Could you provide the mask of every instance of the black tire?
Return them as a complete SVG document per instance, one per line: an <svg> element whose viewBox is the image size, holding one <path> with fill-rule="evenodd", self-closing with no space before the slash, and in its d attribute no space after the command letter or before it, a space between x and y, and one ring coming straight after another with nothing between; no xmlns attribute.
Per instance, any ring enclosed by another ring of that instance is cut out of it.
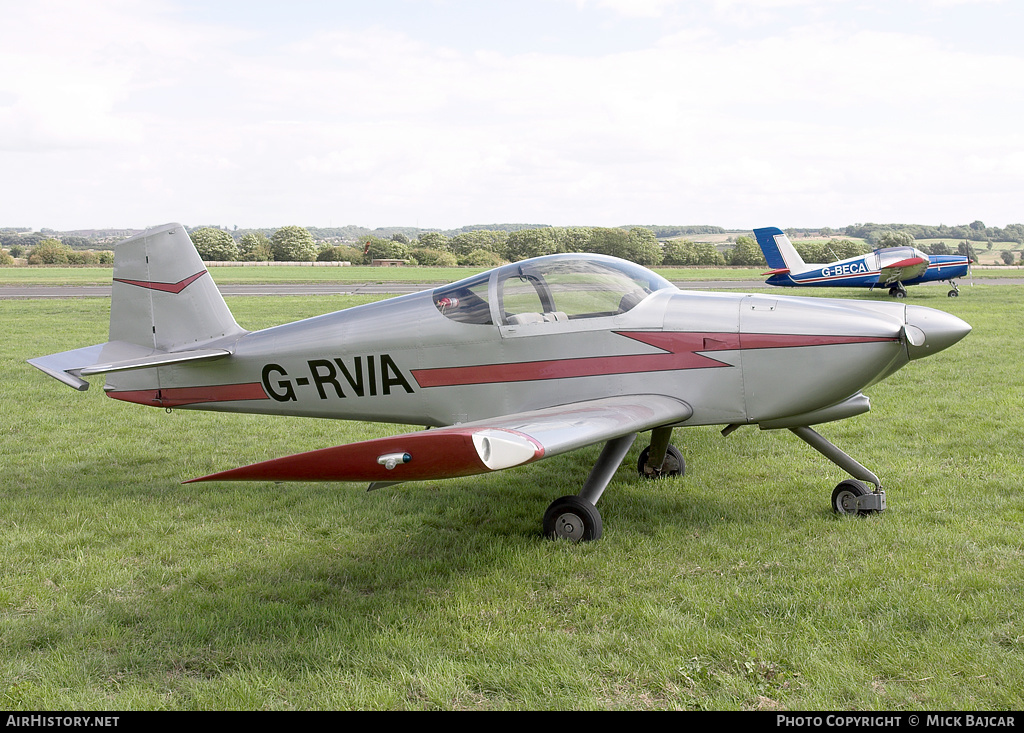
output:
<svg viewBox="0 0 1024 733"><path fill-rule="evenodd" d="M637 470L640 476L644 478L661 478L679 476L685 475L685 461L681 453L675 446L670 444L667 450L661 473L657 475L647 474L644 469L649 455L650 446L646 447L640 454L637 465Z"/></svg>
<svg viewBox="0 0 1024 733"><path fill-rule="evenodd" d="M863 482L853 479L848 479L838 484L832 493L831 501L833 509L837 514L850 515L856 514L861 516L873 513L872 509L857 509L857 498L872 493Z"/></svg>
<svg viewBox="0 0 1024 733"><path fill-rule="evenodd" d="M594 505L578 496L570 495L559 498L550 504L543 518L543 534L550 539L563 539L573 542L595 541L601 537L603 529L601 515Z"/></svg>
<svg viewBox="0 0 1024 733"><path fill-rule="evenodd" d="M959 292L955 290L951 290L947 292L947 297L952 298L957 297L959 296Z"/></svg>

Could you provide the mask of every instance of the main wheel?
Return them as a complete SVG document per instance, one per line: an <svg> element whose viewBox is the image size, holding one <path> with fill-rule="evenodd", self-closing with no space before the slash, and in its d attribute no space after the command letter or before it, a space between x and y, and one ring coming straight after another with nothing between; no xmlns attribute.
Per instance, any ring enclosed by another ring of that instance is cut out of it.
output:
<svg viewBox="0 0 1024 733"><path fill-rule="evenodd" d="M956 290L951 289L947 294L947 297L951 298L958 297L960 293Z"/></svg>
<svg viewBox="0 0 1024 733"><path fill-rule="evenodd" d="M838 484L832 493L831 499L833 510L838 514L851 514L866 515L874 512L869 509L858 509L858 498L872 493L863 482L853 479L848 479Z"/></svg>
<svg viewBox="0 0 1024 733"><path fill-rule="evenodd" d="M660 474L649 474L645 470L650 450L650 445L642 451L639 457L637 465L637 469L640 476L646 478L660 478L674 476L681 476L685 474L685 461L681 453L675 446L670 444L667 449L665 459L662 466Z"/></svg>
<svg viewBox="0 0 1024 733"><path fill-rule="evenodd" d="M578 496L570 495L555 500L546 510L543 520L543 531L545 536L551 539L564 539L574 542L598 540L602 534L602 521L600 513L594 505Z"/></svg>

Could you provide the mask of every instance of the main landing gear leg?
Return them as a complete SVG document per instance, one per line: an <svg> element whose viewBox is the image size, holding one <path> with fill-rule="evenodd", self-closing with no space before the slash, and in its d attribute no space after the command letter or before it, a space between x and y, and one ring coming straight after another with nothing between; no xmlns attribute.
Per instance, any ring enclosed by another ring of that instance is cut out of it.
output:
<svg viewBox="0 0 1024 733"><path fill-rule="evenodd" d="M957 284L953 281L949 281L951 288L947 293L947 297L959 297L959 288Z"/></svg>
<svg viewBox="0 0 1024 733"><path fill-rule="evenodd" d="M793 433L853 477L840 483L832 493L832 505L835 512L842 514L856 514L861 515L883 511L886 507L885 493L876 475L808 426L789 428ZM872 492L866 487L865 481L873 484L876 489Z"/></svg>
<svg viewBox="0 0 1024 733"><path fill-rule="evenodd" d="M682 455L675 446L670 443L673 428L669 427L660 427L652 430L650 445L640 453L637 468L640 477L653 479L672 476L682 476L685 472L685 462Z"/></svg>
<svg viewBox="0 0 1024 733"><path fill-rule="evenodd" d="M602 521L596 505L637 436L636 432L610 441L605 446L579 494L566 496L557 499L548 507L543 520L543 533L551 539L565 539L576 542L598 540L602 533Z"/></svg>

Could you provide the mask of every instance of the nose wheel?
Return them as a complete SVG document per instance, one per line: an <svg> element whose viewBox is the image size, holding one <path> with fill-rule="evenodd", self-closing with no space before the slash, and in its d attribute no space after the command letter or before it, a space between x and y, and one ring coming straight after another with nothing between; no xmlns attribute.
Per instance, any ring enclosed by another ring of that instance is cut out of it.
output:
<svg viewBox="0 0 1024 733"><path fill-rule="evenodd" d="M873 492L861 481L853 479L849 479L842 482L833 490L831 500L833 509L837 514L862 516L878 512L884 509L884 492L879 493Z"/></svg>
<svg viewBox="0 0 1024 733"><path fill-rule="evenodd" d="M881 483L876 475L808 426L789 428L792 432L854 478L844 480L833 490L831 500L833 510L839 514L863 515L884 511L886 507L885 493L881 487ZM869 483L876 487L873 491L867 487Z"/></svg>

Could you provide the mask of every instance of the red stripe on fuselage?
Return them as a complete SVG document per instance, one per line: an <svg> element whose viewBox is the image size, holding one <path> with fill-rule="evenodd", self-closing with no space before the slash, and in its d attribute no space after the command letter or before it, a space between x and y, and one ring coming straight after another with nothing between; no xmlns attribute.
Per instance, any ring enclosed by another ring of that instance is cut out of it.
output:
<svg viewBox="0 0 1024 733"><path fill-rule="evenodd" d="M778 334L757 334L678 332L616 332L621 335L661 349L658 353L576 358L513 363L417 369L411 371L420 388L545 380L633 373L727 367L731 364L703 355L709 352L751 349L782 348L893 341L899 338L880 337Z"/></svg>
<svg viewBox="0 0 1024 733"><path fill-rule="evenodd" d="M204 270L175 283L167 283L116 278L113 279L118 282L148 289L177 294L184 290L189 285L208 272Z"/></svg>
<svg viewBox="0 0 1024 733"><path fill-rule="evenodd" d="M269 399L261 383L252 383L219 385L124 391L111 391L106 393L109 397L120 400L145 405L164 407L171 407L202 403L259 400Z"/></svg>
<svg viewBox="0 0 1024 733"><path fill-rule="evenodd" d="M421 387L448 386L557 379L642 372L730 366L723 362L700 355L696 351L716 350L705 348L705 334L652 332L648 333L624 333L620 334L665 350L658 353L560 359L513 363L412 370L412 374ZM736 338L736 334L719 334L715 336Z"/></svg>

